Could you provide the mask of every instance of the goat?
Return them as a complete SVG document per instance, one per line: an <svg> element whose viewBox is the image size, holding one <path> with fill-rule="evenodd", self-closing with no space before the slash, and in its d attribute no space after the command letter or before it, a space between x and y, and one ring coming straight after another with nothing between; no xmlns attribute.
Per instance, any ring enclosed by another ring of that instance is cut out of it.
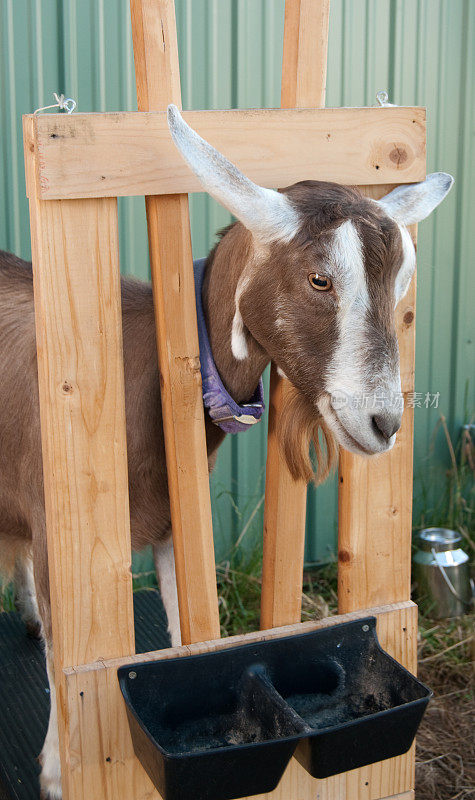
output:
<svg viewBox="0 0 475 800"><path fill-rule="evenodd" d="M395 326L395 306L406 292L415 268L415 250L405 225L423 220L442 200L452 185L452 178L444 173L432 174L423 183L399 187L376 203L353 188L307 180L277 192L255 185L185 124L175 106L169 108L169 127L176 144L206 190L236 216L237 221L226 230L208 257L202 297L213 358L225 387L238 404L250 399L268 362L272 359L296 390L283 415L281 435L283 451L293 476L309 479L312 473L308 455L309 440L323 426L328 442L327 462L320 469L320 477L328 470L336 442L353 452L368 455L386 452L393 446L401 422L400 387L399 360ZM13 573L22 614L30 628L39 628L44 639L51 700L50 722L41 757L41 785L44 798L57 800L61 795L48 576L31 265L7 253L0 253L0 561L3 573ZM149 543L155 544L156 566L173 645L180 643L179 623L161 411L152 292L149 284L122 278L122 300L125 388L132 546L137 551ZM210 471L224 434L206 414L206 434Z"/></svg>

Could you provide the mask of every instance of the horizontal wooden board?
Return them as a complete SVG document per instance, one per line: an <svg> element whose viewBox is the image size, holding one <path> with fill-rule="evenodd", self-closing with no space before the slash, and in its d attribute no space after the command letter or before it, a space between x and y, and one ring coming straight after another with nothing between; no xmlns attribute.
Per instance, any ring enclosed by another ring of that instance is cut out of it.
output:
<svg viewBox="0 0 475 800"><path fill-rule="evenodd" d="M391 107L387 108L343 108L339 109L195 111L183 114L188 123L229 158L253 180L267 187L283 187L301 180L316 179L355 185L414 182L425 178L425 108ZM69 115L51 114L34 117L35 145L38 149L38 191L41 199L56 199L200 192L201 186L172 142L164 112L136 113L75 114Z"/></svg>
<svg viewBox="0 0 475 800"><path fill-rule="evenodd" d="M338 623L376 615L379 642L391 655L414 673L416 665L417 635L417 606L409 601L332 617L318 621L299 624L144 654L81 665L64 671L66 686L65 704L69 714L71 735L70 743L72 780L76 796L84 799L98 796L98 785L105 800L161 800L134 754L127 721L126 711L117 680L117 668L123 665L204 653L310 631ZM406 800L406 793L413 785L413 751L405 755L321 781L311 780L295 759L291 761L278 787L270 794L256 796L256 800L373 800L380 798Z"/></svg>

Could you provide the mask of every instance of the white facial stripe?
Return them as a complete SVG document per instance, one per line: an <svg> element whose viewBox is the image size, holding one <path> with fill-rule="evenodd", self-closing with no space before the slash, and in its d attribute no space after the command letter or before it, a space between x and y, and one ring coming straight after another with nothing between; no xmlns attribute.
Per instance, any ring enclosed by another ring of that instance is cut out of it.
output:
<svg viewBox="0 0 475 800"><path fill-rule="evenodd" d="M330 258L335 277L339 299L339 306L337 315L338 341L326 379L326 388L330 395L337 397L345 396L361 398L369 393L373 387L373 381L376 377L380 388L389 393L398 393L400 389L399 371L394 369L397 365L389 365L379 377L369 373L364 360L368 350L366 313L370 304L364 261L363 246L354 223L347 221L336 230L330 253ZM343 410L340 416L342 420L347 412Z"/></svg>
<svg viewBox="0 0 475 800"><path fill-rule="evenodd" d="M338 227L334 234L330 252L330 260L337 275L341 275L340 298L343 293L349 298L359 294L367 296L365 271L364 266L362 242L355 226L351 220L347 220Z"/></svg>
<svg viewBox="0 0 475 800"><path fill-rule="evenodd" d="M341 224L335 231L329 254L331 267L337 289L339 304L337 315L338 342L327 377L327 389L330 394L339 391L345 391L350 395L357 394L362 391L362 356L365 350L364 335L364 326L366 311L369 305L369 299L364 266L362 243L354 223L348 220Z"/></svg>
<svg viewBox="0 0 475 800"><path fill-rule="evenodd" d="M399 224L399 229L402 237L403 255L403 262L399 271L396 277L395 286L395 306L404 296L408 289L415 270L416 260L415 248L409 232L405 226Z"/></svg>

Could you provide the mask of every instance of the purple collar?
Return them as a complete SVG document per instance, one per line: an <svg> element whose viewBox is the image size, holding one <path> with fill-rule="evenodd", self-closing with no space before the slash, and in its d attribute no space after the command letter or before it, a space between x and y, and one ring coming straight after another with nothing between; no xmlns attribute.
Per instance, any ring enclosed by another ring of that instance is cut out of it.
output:
<svg viewBox="0 0 475 800"><path fill-rule="evenodd" d="M260 420L265 408L262 379L260 379L257 388L249 402L241 406L236 403L225 389L214 361L208 336L202 302L202 288L207 258L194 260L194 269L195 291L198 327L203 399L204 404L213 422L217 425L226 433L236 433L247 430L254 424Z"/></svg>

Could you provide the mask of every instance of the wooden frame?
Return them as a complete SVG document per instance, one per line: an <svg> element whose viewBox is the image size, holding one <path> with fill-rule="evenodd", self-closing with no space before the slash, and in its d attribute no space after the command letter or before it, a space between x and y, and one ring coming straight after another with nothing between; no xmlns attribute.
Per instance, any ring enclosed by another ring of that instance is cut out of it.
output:
<svg viewBox="0 0 475 800"><path fill-rule="evenodd" d="M71 766L72 781L80 790L77 797L93 797L92 790L97 784L108 788L103 797L139 800L159 797L134 755L129 735L118 736L118 731L128 731L126 713L117 680L117 667L147 660L159 660L215 651L219 648L231 648L244 643L261 641L325 627L336 622L344 622L373 615L377 618L378 637L383 647L408 668L415 672L417 652L417 608L411 601L357 612L316 622L302 623L230 638L140 655L107 660L65 670L66 692L65 700L72 733L70 743L71 752L78 755ZM328 800L372 800L389 797L406 791L412 780L413 750L409 754L324 780L316 780L310 777L296 760L292 761L278 787L271 795L257 796L255 800L314 800L319 797Z"/></svg>
<svg viewBox="0 0 475 800"><path fill-rule="evenodd" d="M193 111L184 113L185 120L207 140L231 160L254 181L269 187L286 186L304 179L331 180L347 184L384 184L417 181L425 178L425 109L406 107L383 108L274 110ZM41 199L64 199L134 195L190 193L203 190L200 184L185 162L170 138L165 113L148 113L48 115L34 117L33 121L38 149L38 192Z"/></svg>
<svg viewBox="0 0 475 800"><path fill-rule="evenodd" d="M24 120L25 159L31 223L45 499L64 800L143 800L159 797L133 753L115 670L119 664L135 662L133 629L116 196L145 193L156 318L168 476L184 649L147 654L139 658L165 658L229 646L309 628L300 625L306 486L293 482L278 452L275 430L288 387L273 370L266 486L262 621L264 628L296 623L293 627L218 642L219 629L187 195L200 188L169 140L164 113L168 101L180 105L180 84L173 0L131 0L139 113L27 116ZM381 196L395 183L421 180L425 174L425 114L422 108L324 109L329 0L286 0L281 111L187 112L186 119L256 180L273 187L311 177L362 185L370 196ZM375 463L343 452L340 461L339 600L341 613L376 614L381 644L412 671L416 665L417 609L409 600L412 479L412 415L408 410L395 448ZM408 800L413 797L414 750L403 756L316 783L292 760L281 783L267 800ZM397 313L403 392L413 391L415 283ZM309 625L315 628L348 616Z"/></svg>

